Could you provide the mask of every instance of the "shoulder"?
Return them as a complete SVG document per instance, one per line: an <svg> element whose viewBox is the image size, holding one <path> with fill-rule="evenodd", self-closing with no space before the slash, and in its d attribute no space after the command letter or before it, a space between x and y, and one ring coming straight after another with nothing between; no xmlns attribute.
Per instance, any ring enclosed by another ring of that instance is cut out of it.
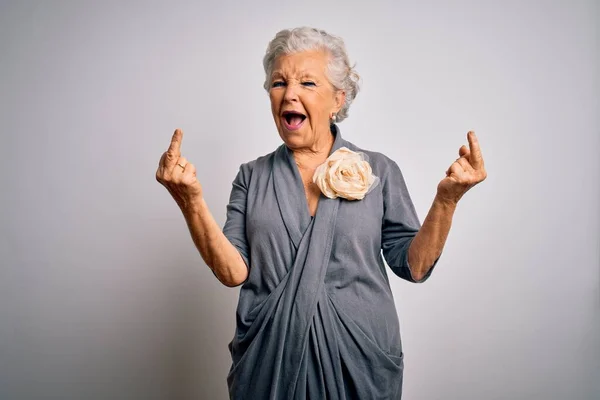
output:
<svg viewBox="0 0 600 400"><path fill-rule="evenodd" d="M274 158L279 148L267 154L258 157L258 158L248 161L242 163L239 168L238 174L236 179L239 180L246 186L250 184L253 175L262 173L264 171L271 168Z"/></svg>
<svg viewBox="0 0 600 400"><path fill-rule="evenodd" d="M380 178L384 183L387 182L390 176L401 174L399 165L392 159L383 153L362 148L350 142L346 141L345 142L346 147L353 151L363 153L366 159L370 164L374 174Z"/></svg>
<svg viewBox="0 0 600 400"><path fill-rule="evenodd" d="M379 178L379 190L381 190L383 199L384 213L388 208L389 204L399 205L408 207L415 213L408 188L405 179L397 162L381 152L364 149L352 144L352 148L348 147L351 150L363 153L371 166L374 175Z"/></svg>

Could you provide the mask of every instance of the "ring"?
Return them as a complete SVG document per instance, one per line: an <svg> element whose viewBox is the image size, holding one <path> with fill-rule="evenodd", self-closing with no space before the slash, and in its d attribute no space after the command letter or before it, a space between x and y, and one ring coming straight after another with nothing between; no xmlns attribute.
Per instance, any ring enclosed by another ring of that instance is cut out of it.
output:
<svg viewBox="0 0 600 400"><path fill-rule="evenodd" d="M179 163L176 164L179 166L184 170L185 170L185 166Z"/></svg>

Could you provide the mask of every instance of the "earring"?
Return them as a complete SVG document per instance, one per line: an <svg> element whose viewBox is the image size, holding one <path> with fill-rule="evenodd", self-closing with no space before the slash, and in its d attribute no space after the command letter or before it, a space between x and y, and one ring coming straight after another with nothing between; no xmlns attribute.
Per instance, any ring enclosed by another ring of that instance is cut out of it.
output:
<svg viewBox="0 0 600 400"><path fill-rule="evenodd" d="M333 114L332 115L330 119L330 124L335 124L335 123L337 119L337 117L335 113Z"/></svg>

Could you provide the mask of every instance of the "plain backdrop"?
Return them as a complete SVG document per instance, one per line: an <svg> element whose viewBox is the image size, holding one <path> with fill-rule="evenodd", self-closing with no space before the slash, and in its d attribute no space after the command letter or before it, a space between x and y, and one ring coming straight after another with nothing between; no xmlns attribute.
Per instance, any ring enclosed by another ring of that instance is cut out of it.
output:
<svg viewBox="0 0 600 400"><path fill-rule="evenodd" d="M454 161L469 129L478 133L489 177L461 199L444 253L431 279L422 285L410 284L389 273L400 319L405 355L404 399L600 399L600 61L599 4L594 1L218 1L163 2L153 1L1 1L0 6L0 263L0 398L10 400L41 399L227 399L226 377L231 361L227 346L233 335L239 290L222 286L202 261L191 240L182 215L167 191L155 181L155 170L175 128L184 129L183 155L195 164L209 205L218 223L223 225L231 184L240 164L274 150L280 143L263 83L262 57L268 43L280 29L308 25L342 36L362 81L362 89L340 127L345 138L362 147L385 153L400 165L422 222L447 167Z"/></svg>

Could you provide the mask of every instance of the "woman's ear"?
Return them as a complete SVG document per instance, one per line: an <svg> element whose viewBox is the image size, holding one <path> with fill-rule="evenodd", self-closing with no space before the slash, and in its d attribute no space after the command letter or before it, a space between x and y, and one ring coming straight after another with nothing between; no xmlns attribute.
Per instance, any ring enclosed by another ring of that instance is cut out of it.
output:
<svg viewBox="0 0 600 400"><path fill-rule="evenodd" d="M345 103L346 95L345 91L341 90L338 90L335 94L334 100L335 104L335 113L338 113L341 109Z"/></svg>

